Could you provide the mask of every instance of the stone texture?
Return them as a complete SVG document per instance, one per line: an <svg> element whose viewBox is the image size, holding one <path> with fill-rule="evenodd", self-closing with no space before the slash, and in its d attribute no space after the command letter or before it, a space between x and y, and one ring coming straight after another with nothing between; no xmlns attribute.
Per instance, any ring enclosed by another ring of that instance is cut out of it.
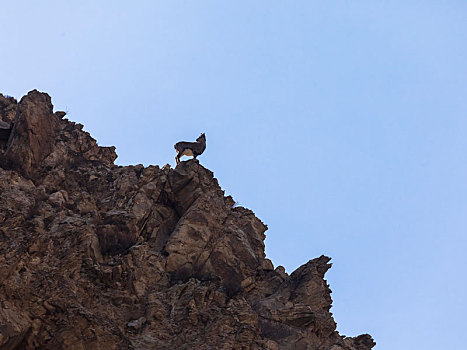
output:
<svg viewBox="0 0 467 350"><path fill-rule="evenodd" d="M80 125L66 120L64 112L54 112L48 94L33 91L19 101L0 95L0 121L12 126L8 140L0 140L0 316L0 349L271 349L368 350L375 345L369 334L351 338L339 335L330 311L332 300L324 275L331 265L325 256L311 260L289 275L279 266L275 268L264 254L265 225L248 209L236 206L231 197L225 196L213 174L195 160L180 163L176 168L138 165L122 167L114 165L116 155L113 147L100 147Z"/></svg>

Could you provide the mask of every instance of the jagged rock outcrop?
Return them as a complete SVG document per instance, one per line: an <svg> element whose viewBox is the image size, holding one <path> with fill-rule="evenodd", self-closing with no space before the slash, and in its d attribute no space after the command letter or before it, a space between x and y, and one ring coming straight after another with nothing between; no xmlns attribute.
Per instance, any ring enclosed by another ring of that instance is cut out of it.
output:
<svg viewBox="0 0 467 350"><path fill-rule="evenodd" d="M33 91L19 101L0 95L0 349L286 349L369 350L375 345L369 334L349 338L338 335L330 310L332 299L324 275L330 266L329 258L322 256L303 265L289 276L281 266L274 268L264 253L265 226L250 210L235 206L232 198L225 195L212 173L194 160L182 162L174 170L169 166L116 166L114 147L99 147L94 139L77 124L67 120L64 112L54 112L48 94Z"/></svg>

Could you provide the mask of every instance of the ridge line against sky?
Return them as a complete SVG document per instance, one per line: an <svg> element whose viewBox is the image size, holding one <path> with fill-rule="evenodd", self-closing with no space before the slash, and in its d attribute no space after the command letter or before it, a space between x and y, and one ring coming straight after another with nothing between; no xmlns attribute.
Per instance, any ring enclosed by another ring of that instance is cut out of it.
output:
<svg viewBox="0 0 467 350"><path fill-rule="evenodd" d="M376 349L422 349L459 348L466 329L463 315L467 313L467 304L461 292L467 287L464 269L467 264L466 250L467 100L467 3L460 1L313 1L201 2L175 1L138 1L132 4L122 1L25 1L5 2L0 13L2 78L0 92L19 98L34 88L49 93L57 110L67 110L71 120L81 123L101 145L116 145L119 156L116 164L174 164L174 142L194 139L202 132L206 132L207 150L198 160L214 172L224 190L268 225L266 255L289 272L322 253L332 257L333 267L326 276L333 291L333 310L339 332L350 336L368 332L376 339Z"/></svg>

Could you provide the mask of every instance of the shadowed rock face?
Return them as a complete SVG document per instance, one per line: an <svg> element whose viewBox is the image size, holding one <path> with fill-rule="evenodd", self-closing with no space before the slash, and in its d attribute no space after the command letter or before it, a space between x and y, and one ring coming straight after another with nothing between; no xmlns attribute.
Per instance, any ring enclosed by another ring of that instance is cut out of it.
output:
<svg viewBox="0 0 467 350"><path fill-rule="evenodd" d="M0 349L287 349L366 350L375 346L369 334L349 339L338 334L330 310L332 302L324 274L330 267L329 258L322 256L303 265L289 276L280 265L275 269L264 253L265 226L250 210L235 206L231 197L226 197L211 172L193 160L180 163L176 168L140 165L121 167L113 165L116 155L113 147L99 147L94 139L77 124L64 119L65 112L54 112L48 94L33 91L19 101L0 95L0 121L12 126L7 137L0 142Z"/></svg>

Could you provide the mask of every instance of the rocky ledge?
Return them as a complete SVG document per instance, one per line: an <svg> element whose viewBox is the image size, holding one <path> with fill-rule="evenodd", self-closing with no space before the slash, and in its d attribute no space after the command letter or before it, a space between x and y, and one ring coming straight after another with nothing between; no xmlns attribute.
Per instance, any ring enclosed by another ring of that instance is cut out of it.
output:
<svg viewBox="0 0 467 350"><path fill-rule="evenodd" d="M330 267L330 258L324 256L311 260L289 275L279 266L275 268L264 252L265 226L249 209L236 206L232 198L224 194L212 172L193 160L183 162L173 169L169 166L115 166L115 147L101 147L80 125L65 119L65 112L54 112L50 96L35 90L18 101L0 94L0 350L25 349L286 349L366 350L375 346L372 338L366 334L353 338L339 335L330 311L332 300L324 275Z"/></svg>

